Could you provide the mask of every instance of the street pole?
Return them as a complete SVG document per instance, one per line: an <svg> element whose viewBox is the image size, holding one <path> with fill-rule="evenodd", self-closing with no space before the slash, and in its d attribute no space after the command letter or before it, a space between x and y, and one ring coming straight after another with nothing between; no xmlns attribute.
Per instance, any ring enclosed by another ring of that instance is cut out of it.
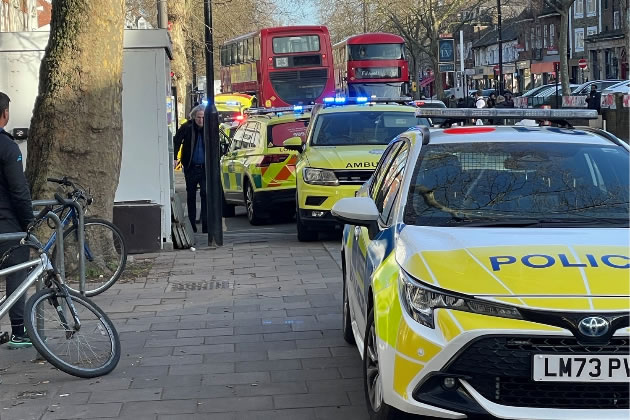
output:
<svg viewBox="0 0 630 420"><path fill-rule="evenodd" d="M168 24L167 5L167 0L157 0L157 7L158 23L158 27L163 29L167 28Z"/></svg>
<svg viewBox="0 0 630 420"><path fill-rule="evenodd" d="M364 0L362 1L363 21L363 33L366 33L367 31L367 9L366 0Z"/></svg>
<svg viewBox="0 0 630 420"><path fill-rule="evenodd" d="M559 85L559 71L560 63L556 61L555 66L556 77L555 80L555 89L556 87L555 93L555 97L556 109L560 108L559 105L558 89Z"/></svg>
<svg viewBox="0 0 630 420"><path fill-rule="evenodd" d="M503 65L502 42L502 21L501 4L501 0L497 0L497 5L498 23L497 27L498 33L498 38L499 60L499 95L503 95Z"/></svg>
<svg viewBox="0 0 630 420"><path fill-rule="evenodd" d="M463 34L463 30L460 30L460 68L461 76L462 90L463 98L466 98L466 77L465 72L464 53Z"/></svg>
<svg viewBox="0 0 630 420"><path fill-rule="evenodd" d="M204 114L204 129L205 163L207 200L208 246L223 246L222 205L222 187L220 181L219 161L220 157L218 112L216 106L214 96L214 65L212 23L212 0L204 0L205 46L206 72L206 98L208 102Z"/></svg>

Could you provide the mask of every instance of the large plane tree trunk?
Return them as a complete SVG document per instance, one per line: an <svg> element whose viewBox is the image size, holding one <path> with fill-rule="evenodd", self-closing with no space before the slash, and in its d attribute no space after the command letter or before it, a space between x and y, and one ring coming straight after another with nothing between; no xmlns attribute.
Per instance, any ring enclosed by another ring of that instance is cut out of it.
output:
<svg viewBox="0 0 630 420"><path fill-rule="evenodd" d="M185 30L191 31L191 22L187 20L186 10L188 2L181 0L168 0L168 20L172 25L170 33L172 44L173 58L171 62L171 70L174 75L173 79L177 90L178 106L178 111L180 115L177 116L178 120L185 116L187 92L187 85L190 81L190 77L189 64L187 56ZM203 16L203 9L201 9L201 16Z"/></svg>
<svg viewBox="0 0 630 420"><path fill-rule="evenodd" d="M91 191L94 201L89 214L112 220L115 193L118 186L122 151L122 76L124 0L53 0L50 37L40 69L39 92L35 104L28 143L27 164L27 175L34 199L51 198L57 187L46 182L46 177L71 176Z"/></svg>

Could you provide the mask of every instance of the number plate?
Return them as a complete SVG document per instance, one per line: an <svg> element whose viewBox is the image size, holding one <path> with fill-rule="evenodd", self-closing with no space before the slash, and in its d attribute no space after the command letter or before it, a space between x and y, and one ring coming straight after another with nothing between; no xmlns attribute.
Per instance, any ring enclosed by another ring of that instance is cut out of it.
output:
<svg viewBox="0 0 630 420"><path fill-rule="evenodd" d="M630 379L630 364L628 355L621 355L617 356L609 355L534 355L533 364L533 381L540 381L569 382L628 382Z"/></svg>

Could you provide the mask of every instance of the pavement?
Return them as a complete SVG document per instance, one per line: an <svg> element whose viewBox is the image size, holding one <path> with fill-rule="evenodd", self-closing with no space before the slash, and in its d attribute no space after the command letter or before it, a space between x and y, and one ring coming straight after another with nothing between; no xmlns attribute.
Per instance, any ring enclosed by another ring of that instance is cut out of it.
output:
<svg viewBox="0 0 630 420"><path fill-rule="evenodd" d="M360 357L356 348L345 343L341 333L341 271L339 265L339 238L334 236L317 242L301 243L297 241L294 222L255 227L249 226L243 210L239 208L239 216L225 220L225 246L215 249L203 245L206 236L198 234L196 251L182 250L133 256L133 263L146 269L136 271L136 278L128 277L94 300L113 320L121 338L123 353L119 366L107 376L89 380L72 377L39 360L34 349L11 350L0 346L0 419L84 419L113 418L138 420L197 419L226 420L281 419L367 419L363 389ZM2 323L3 332L7 327L7 316Z"/></svg>

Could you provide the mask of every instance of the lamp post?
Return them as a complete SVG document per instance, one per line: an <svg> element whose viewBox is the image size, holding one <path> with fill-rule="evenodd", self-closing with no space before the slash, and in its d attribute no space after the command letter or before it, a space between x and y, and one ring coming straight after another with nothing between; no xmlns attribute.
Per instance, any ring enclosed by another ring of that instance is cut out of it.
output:
<svg viewBox="0 0 630 420"><path fill-rule="evenodd" d="M218 113L214 98L214 66L212 24L212 0L204 0L205 46L206 76L206 98L208 102L204 114L204 134L207 204L208 246L223 246L222 218L222 198L219 165L220 154L218 124Z"/></svg>
<svg viewBox="0 0 630 420"><path fill-rule="evenodd" d="M503 65L502 42L502 21L501 4L501 0L497 0L497 10L498 20L497 25L498 35L499 71L499 85L498 87L499 91L499 95L503 95Z"/></svg>

